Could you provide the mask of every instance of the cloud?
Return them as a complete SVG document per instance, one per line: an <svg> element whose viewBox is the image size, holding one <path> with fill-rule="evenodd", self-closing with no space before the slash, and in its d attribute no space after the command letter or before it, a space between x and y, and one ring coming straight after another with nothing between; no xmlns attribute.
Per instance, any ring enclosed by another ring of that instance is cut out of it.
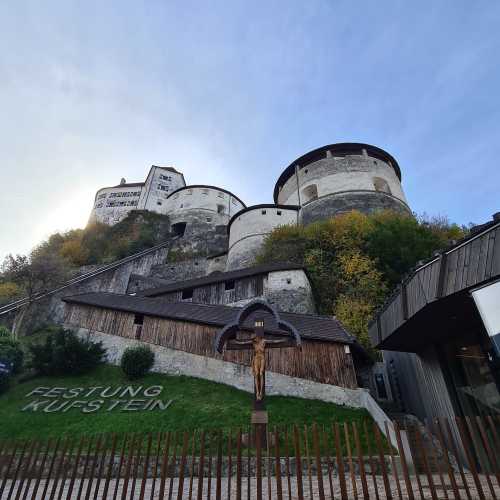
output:
<svg viewBox="0 0 500 500"><path fill-rule="evenodd" d="M374 2L321 1L315 2L283 1L249 4L245 2L52 2L48 5L23 1L0 5L1 28L5 49L0 56L0 138L2 195L0 209L4 215L0 237L0 257L9 252L26 252L50 232L84 224L97 188L117 183L122 176L133 182L143 180L151 164L173 164L184 173L188 182L222 185L249 203L270 202L276 178L291 161L312 148L339 141L368 142L385 148L399 160L409 201L416 210L446 214L458 222L483 221L498 209L494 187L499 182L496 148L500 108L495 94L500 82L500 71L496 62L500 41L495 22L500 6L493 3L473 11L465 1L413 4L388 1L382 9Z"/></svg>

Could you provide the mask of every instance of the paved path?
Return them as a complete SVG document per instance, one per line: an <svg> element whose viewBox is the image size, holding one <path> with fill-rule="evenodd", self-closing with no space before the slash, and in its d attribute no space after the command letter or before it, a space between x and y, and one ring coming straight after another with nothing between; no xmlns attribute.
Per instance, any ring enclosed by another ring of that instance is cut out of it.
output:
<svg viewBox="0 0 500 500"><path fill-rule="evenodd" d="M52 479L47 486L45 496L42 496L46 486L44 479L39 483L36 498L43 500L51 497L66 500L69 487L69 481L65 482L62 493L60 490L61 484L55 485ZM87 495L89 480L75 482L71 497L77 499L81 488L81 498L92 498L103 499L104 479L99 484L99 490L95 496L96 480L92 481L91 490ZM35 483L33 479L26 493L27 484L25 483L19 496L17 497L17 489L20 485L18 480L11 491L12 481L7 481L1 500L10 498L32 498ZM317 479L313 479L310 484L306 475L303 479L304 500L320 499ZM297 477L291 477L291 490L289 496L286 476L283 480L283 500L295 500L299 498L297 491ZM221 500L236 499L236 485L235 478L231 478L231 494L228 496L228 480L225 476L221 481ZM130 499L139 499L143 481L139 478L135 484L130 479L125 498ZM153 497L151 493L153 484L153 479L147 479L144 486L144 499L159 499L160 481L156 481ZM247 477L242 482L242 499L257 499L255 478L251 478L250 487L251 491L249 496ZM198 483L196 477L192 484L192 497L189 496L190 486L189 478L184 481L182 499L197 499ZM263 477L263 498L266 500L278 498L276 490L276 480L272 477L270 496L268 489L268 479ZM382 476L377 476L378 491L380 500L387 500ZM425 499L432 499L430 489L426 486L427 482L426 476L420 476ZM333 498L340 499L341 495L338 478L333 477ZM472 476L467 476L472 499L479 498ZM482 475L481 480L486 499L493 499L486 478ZM172 499L177 500L179 483L177 477L172 480ZM328 475L324 479L324 490L326 499L332 499ZM115 480L110 480L107 498L112 500L117 486ZM368 485L370 498L376 499L375 488L372 478L368 477ZM217 487L216 480L212 477L210 498L216 499ZM347 483L347 498L351 499L355 497L350 477ZM205 477L203 484L203 499L208 498L208 479ZM123 479L118 485L116 499L122 499L123 492ZM356 485L359 498L363 498L361 479L357 478ZM394 500L399 498L396 483L392 481L391 487ZM453 491L449 482L445 482L449 500L454 498ZM493 477L491 480L497 496L500 498L500 487ZM409 499L402 479L400 486L403 500ZM420 498L417 480L413 477L413 486L416 498ZM164 498L169 498L170 480L166 480ZM443 488L437 490L438 499L446 499ZM463 484L460 490L461 498L467 499ZM441 485L439 476L435 475L434 480L436 485ZM462 484L458 478L459 486Z"/></svg>

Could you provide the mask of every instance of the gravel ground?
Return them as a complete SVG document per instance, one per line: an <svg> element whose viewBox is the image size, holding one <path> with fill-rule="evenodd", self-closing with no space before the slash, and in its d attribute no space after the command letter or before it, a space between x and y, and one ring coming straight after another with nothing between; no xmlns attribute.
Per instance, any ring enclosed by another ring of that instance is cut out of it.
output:
<svg viewBox="0 0 500 500"><path fill-rule="evenodd" d="M141 489L144 487L144 499L159 499L160 481L156 481L153 495L153 479L146 479L144 486L140 477L134 484L130 479L126 493L124 489L124 480L120 481L118 486L113 478L110 482L106 498L112 499L117 488L116 498L141 498ZM97 496L95 490L98 481L93 480L88 493L89 480L76 480L72 491L71 498L77 499L81 489L81 498L103 499L105 483L104 478L99 484ZM192 484L192 495L190 496L190 483L189 479L184 480L182 497L178 496L179 483L178 478L174 478L171 484L167 478L164 498L182 499L197 498L198 482L194 477ZM51 480L47 486L43 479L39 484L35 499L42 499L51 498L66 500L70 485L67 480L61 493L61 483L56 484ZM21 492L18 497L19 480L12 489L12 481L7 480L2 496L2 500L9 498L32 498L35 486L35 479L29 484L23 483ZM314 477L310 484L307 476L303 476L303 499L320 499L319 493L318 482ZM297 478L292 476L290 496L286 477L283 477L283 500L298 499ZM251 478L249 496L247 477L242 482L242 499L257 499L256 478ZM228 478L224 477L221 481L221 499L236 499L236 483L235 478L231 478L231 494L228 496ZM269 494L268 485L268 479L263 477L263 499L278 498L275 477L271 478L271 488ZM382 476L376 476L380 500L387 499ZM494 498L490 490L485 476L481 476L481 481L486 500ZM427 476L420 476L425 500L432 498L430 490L427 486ZM338 478L333 477L333 497L337 499L342 498ZM479 498L472 476L467 476L472 499ZM368 477L369 498L377 498L372 477ZM324 479L324 486L325 498L332 499L328 475ZM349 477L347 484L347 499L355 498L352 482ZM217 488L216 479L212 478L210 488L212 499L216 499ZM361 479L356 477L356 487L359 498L363 498L363 493ZM203 480L203 499L208 498L208 478ZM491 481L496 494L500 498L500 486L492 476ZM467 498L461 479L457 478L461 498ZM450 483L445 481L448 498L453 499L454 495ZM404 482L401 477L401 482L400 486L403 500L408 498ZM396 484L393 479L391 483L393 498L399 498ZM420 498L417 480L413 477L413 487L416 498ZM437 493L439 499L446 499L443 488L438 488ZM436 474L434 481L436 485L441 485L440 478ZM168 495L171 486L172 496Z"/></svg>

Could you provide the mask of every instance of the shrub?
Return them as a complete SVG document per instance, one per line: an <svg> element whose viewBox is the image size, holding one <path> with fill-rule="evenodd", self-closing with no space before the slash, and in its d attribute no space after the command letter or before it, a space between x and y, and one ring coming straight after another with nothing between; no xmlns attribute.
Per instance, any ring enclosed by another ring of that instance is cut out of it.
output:
<svg viewBox="0 0 500 500"><path fill-rule="evenodd" d="M56 375L81 374L91 370L104 360L106 351L100 342L96 343L89 340L82 339L72 332L61 328L59 330L49 334L44 342L39 344L35 344L29 347L32 358L31 364L38 373L51 376Z"/></svg>
<svg viewBox="0 0 500 500"><path fill-rule="evenodd" d="M10 379L9 375L2 373L0 373L0 394L1 394L7 391L10 385Z"/></svg>
<svg viewBox="0 0 500 500"><path fill-rule="evenodd" d="M149 346L139 346L135 347L129 347L124 352L121 359L121 367L125 375L129 379L135 379L140 378L150 371L154 363L155 356L154 353Z"/></svg>
<svg viewBox="0 0 500 500"><path fill-rule="evenodd" d="M9 336L4 336L0 335L0 360L8 361L13 364L13 373L17 374L21 372L23 367L24 353L19 342L16 341Z"/></svg>
<svg viewBox="0 0 500 500"><path fill-rule="evenodd" d="M3 338L11 338L12 335L9 329L6 327L2 325L0 325L0 339Z"/></svg>

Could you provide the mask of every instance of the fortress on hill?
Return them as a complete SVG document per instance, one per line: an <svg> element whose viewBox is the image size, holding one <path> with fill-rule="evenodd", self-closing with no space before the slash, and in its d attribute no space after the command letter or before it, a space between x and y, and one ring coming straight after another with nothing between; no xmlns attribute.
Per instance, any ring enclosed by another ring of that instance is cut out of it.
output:
<svg viewBox="0 0 500 500"><path fill-rule="evenodd" d="M203 267L208 272L242 269L252 265L266 235L279 225L304 224L325 219L352 209L367 213L382 209L390 209L411 213L401 186L401 170L396 160L382 149L367 144L341 143L322 147L307 153L295 160L283 170L274 187L273 203L248 206L235 194L221 187L202 185L186 185L183 174L172 167L152 166L144 183L126 183L125 178L118 186L102 188L96 194L89 222L100 222L111 225L121 221L131 210L146 210L169 216L171 235L183 239L181 247L184 252L203 256L213 261Z"/></svg>

